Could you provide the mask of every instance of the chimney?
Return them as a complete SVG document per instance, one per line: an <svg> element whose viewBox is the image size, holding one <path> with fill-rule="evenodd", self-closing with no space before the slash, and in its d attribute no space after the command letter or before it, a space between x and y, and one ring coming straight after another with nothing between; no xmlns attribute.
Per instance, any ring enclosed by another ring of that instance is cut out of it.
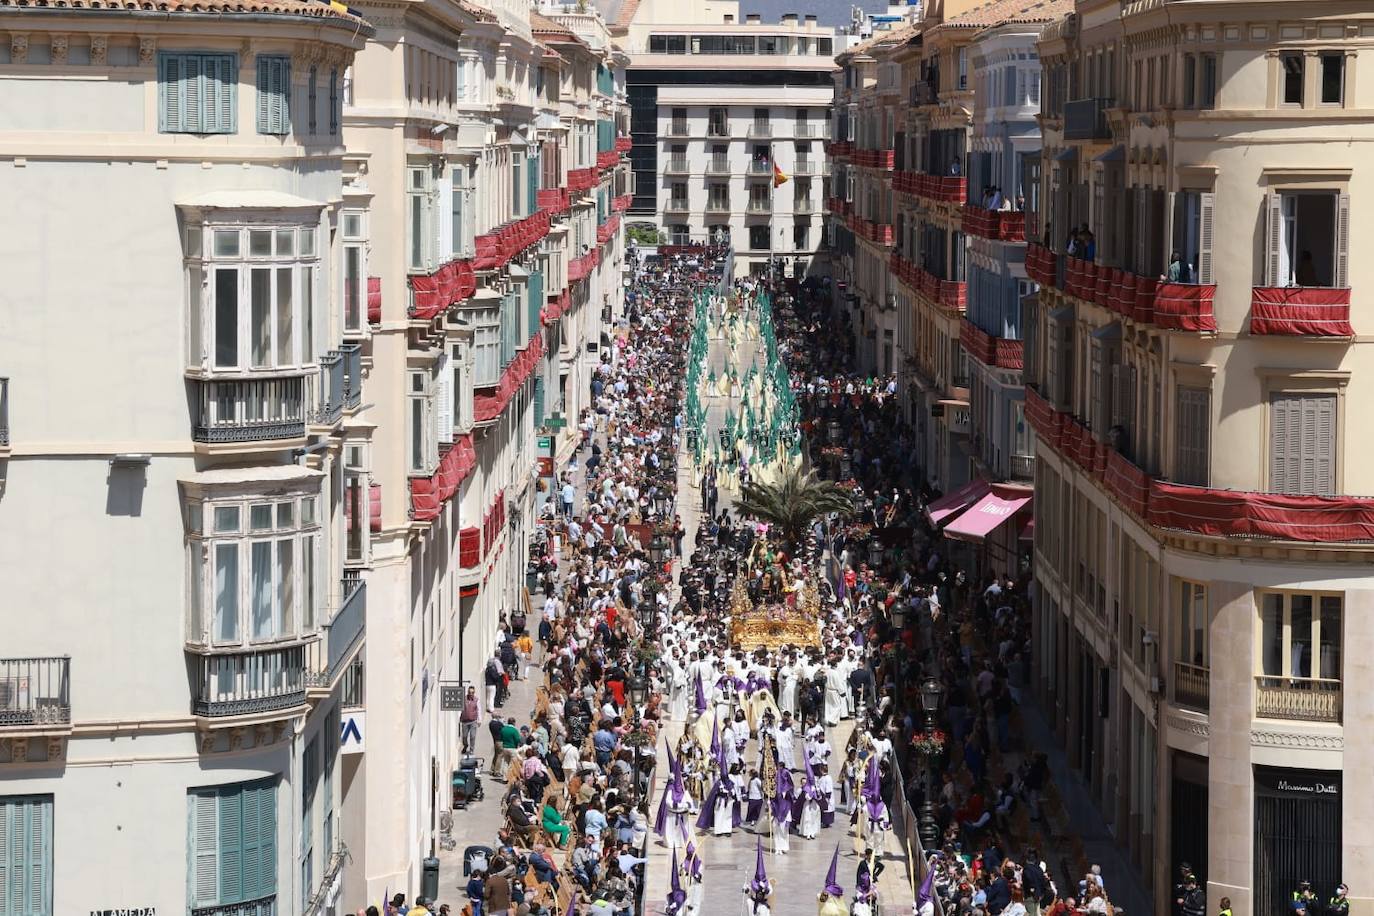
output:
<svg viewBox="0 0 1374 916"><path fill-rule="evenodd" d="M794 12L783 13L780 24L794 26L798 25L798 14Z"/></svg>
<svg viewBox="0 0 1374 916"><path fill-rule="evenodd" d="M761 24L761 14L751 13L746 15L745 20L746 24Z"/></svg>
<svg viewBox="0 0 1374 916"><path fill-rule="evenodd" d="M812 29L816 28L818 21L817 15L813 14L806 14L804 17L804 21L806 29Z"/></svg>

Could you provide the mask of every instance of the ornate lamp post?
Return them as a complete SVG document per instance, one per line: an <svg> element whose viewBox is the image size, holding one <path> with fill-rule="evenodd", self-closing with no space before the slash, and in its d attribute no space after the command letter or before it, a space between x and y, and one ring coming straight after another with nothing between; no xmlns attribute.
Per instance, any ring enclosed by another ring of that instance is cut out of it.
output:
<svg viewBox="0 0 1374 916"><path fill-rule="evenodd" d="M642 798L641 752L648 742L648 735L642 728L640 710L647 702L649 690L647 679L637 673L630 680L627 686L627 696L633 708L632 729L624 738L624 742L632 751L632 769L631 773L634 792L634 806L639 809Z"/></svg>
<svg viewBox="0 0 1374 916"><path fill-rule="evenodd" d="M919 833L923 848L927 851L938 847L939 835L935 815L934 799L936 792L936 781L935 764L938 754L931 746L924 752L926 785L919 821ZM928 738L932 738L935 731L936 715L942 703L944 690L941 682L933 677L925 679L920 689L921 703L925 718L925 730Z"/></svg>

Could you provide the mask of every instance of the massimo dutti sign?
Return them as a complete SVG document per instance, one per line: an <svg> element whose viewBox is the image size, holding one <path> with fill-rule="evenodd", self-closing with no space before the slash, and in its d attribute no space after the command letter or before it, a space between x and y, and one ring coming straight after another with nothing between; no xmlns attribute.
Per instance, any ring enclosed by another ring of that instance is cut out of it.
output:
<svg viewBox="0 0 1374 916"><path fill-rule="evenodd" d="M1341 797L1343 772L1337 771L1299 770L1264 767L1255 767L1255 787L1257 792L1267 795L1281 797L1337 800Z"/></svg>

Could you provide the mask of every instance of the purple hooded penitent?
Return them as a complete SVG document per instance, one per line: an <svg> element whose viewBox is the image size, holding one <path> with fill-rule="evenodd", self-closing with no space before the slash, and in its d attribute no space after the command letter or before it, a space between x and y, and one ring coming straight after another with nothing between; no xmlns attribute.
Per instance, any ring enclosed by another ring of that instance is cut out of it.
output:
<svg viewBox="0 0 1374 916"><path fill-rule="evenodd" d="M838 884L837 877L838 856L839 848L837 843L826 877L826 883L824 888L824 892L829 895L835 897L842 897L844 893L843 888Z"/></svg>
<svg viewBox="0 0 1374 916"><path fill-rule="evenodd" d="M776 781L776 794L772 804L772 812L775 819L780 822L791 820L796 791L791 771L785 767L781 767L777 770Z"/></svg>
<svg viewBox="0 0 1374 916"><path fill-rule="evenodd" d="M858 874L855 896L855 900L865 900L871 895L871 876L869 870L865 869Z"/></svg>
<svg viewBox="0 0 1374 916"><path fill-rule="evenodd" d="M674 850L672 856L671 882L670 891L667 896L666 913L677 913L686 902L687 896L681 885L678 867L678 862L676 850Z"/></svg>
<svg viewBox="0 0 1374 916"><path fill-rule="evenodd" d="M710 746L710 751L712 758L719 762L721 755L721 745L719 731L719 720L713 721L713 728Z"/></svg>
<svg viewBox="0 0 1374 916"><path fill-rule="evenodd" d="M695 677L695 698L694 703L696 715L700 715L704 713L707 707L706 698L699 671Z"/></svg>
<svg viewBox="0 0 1374 916"><path fill-rule="evenodd" d="M754 877L750 884L750 890L759 893L766 893L769 889L769 884L765 869L764 857L761 837L758 837L756 848L756 865Z"/></svg>
<svg viewBox="0 0 1374 916"><path fill-rule="evenodd" d="M933 900L933 879L935 870L932 864L928 862L927 867L926 875L921 884L917 896L917 904L918 908Z"/></svg>
<svg viewBox="0 0 1374 916"><path fill-rule="evenodd" d="M686 858L684 863L687 873L693 880L701 881L703 872L703 863L701 858L697 853L693 842L689 840L686 847Z"/></svg>
<svg viewBox="0 0 1374 916"><path fill-rule="evenodd" d="M668 758L671 777L665 785L664 792L656 813L654 828L656 833L661 836L666 836L668 818L669 814L669 803L680 804L685 794L685 788L682 778L680 761L674 757L670 747L665 736L665 748Z"/></svg>
<svg viewBox="0 0 1374 916"><path fill-rule="evenodd" d="M869 764L864 785L861 792L869 818L874 821L879 822L885 821L887 816L885 803L882 797L878 763L876 755L869 758Z"/></svg>

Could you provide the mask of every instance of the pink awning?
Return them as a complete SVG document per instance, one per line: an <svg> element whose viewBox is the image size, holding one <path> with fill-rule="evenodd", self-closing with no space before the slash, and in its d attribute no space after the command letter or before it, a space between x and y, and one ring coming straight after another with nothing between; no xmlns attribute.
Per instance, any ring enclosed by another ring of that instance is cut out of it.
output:
<svg viewBox="0 0 1374 916"><path fill-rule="evenodd" d="M988 493L990 489L989 483L981 478L975 478L966 484L930 503L926 508L926 514L932 525L938 526L960 512L966 509Z"/></svg>
<svg viewBox="0 0 1374 916"><path fill-rule="evenodd" d="M1001 525L1011 520L1032 499L1029 495L1013 498L1008 498L989 492L974 506L961 514L943 530L946 537L975 542L982 542L985 537Z"/></svg>

